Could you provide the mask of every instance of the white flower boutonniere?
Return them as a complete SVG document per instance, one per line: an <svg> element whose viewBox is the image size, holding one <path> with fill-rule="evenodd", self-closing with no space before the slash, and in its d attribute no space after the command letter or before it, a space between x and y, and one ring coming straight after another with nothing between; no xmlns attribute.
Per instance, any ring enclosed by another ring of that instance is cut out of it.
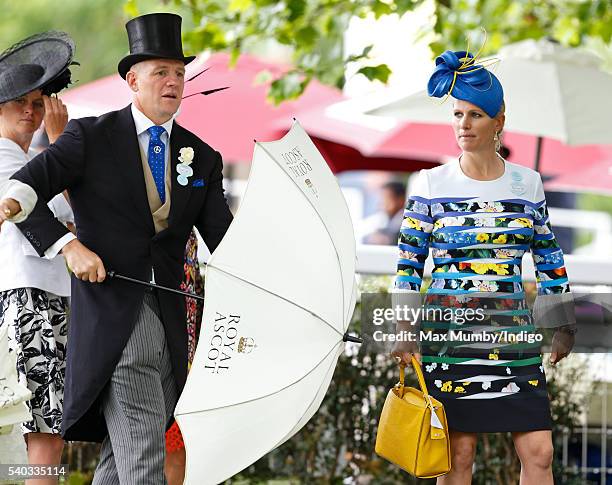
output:
<svg viewBox="0 0 612 485"><path fill-rule="evenodd" d="M194 152L193 148L189 147L182 147L179 151L180 155L178 156L179 163L176 168L179 175L177 177L177 181L180 185L185 186L188 184L188 178L193 175L193 170L190 166L193 160L194 156Z"/></svg>

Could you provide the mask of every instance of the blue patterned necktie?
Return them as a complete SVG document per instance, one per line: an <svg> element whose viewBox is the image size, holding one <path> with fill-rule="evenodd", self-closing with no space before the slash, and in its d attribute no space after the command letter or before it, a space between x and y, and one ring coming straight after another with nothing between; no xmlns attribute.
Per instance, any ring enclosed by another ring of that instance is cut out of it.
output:
<svg viewBox="0 0 612 485"><path fill-rule="evenodd" d="M160 198L163 205L165 202L165 145L160 136L167 131L161 126L152 126L147 130L150 135L148 150L148 161Z"/></svg>

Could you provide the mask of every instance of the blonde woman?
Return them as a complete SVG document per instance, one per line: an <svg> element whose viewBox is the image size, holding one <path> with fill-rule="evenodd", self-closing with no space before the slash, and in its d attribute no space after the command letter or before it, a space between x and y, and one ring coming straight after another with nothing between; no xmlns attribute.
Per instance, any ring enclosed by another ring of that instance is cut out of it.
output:
<svg viewBox="0 0 612 485"><path fill-rule="evenodd" d="M521 484L553 485L552 467L553 451L549 402L539 342L535 341L537 326L557 327L550 361L554 364L567 355L573 344L574 324L573 303L561 251L550 226L541 178L537 172L504 160L499 154L499 137L505 122L503 90L499 80L469 53L447 51L436 59L436 69L429 81L429 94L436 97L453 96L452 126L462 154L454 161L420 173L409 197L399 238L399 256L395 292L409 304L418 306L423 266L431 247L434 266L432 281L425 298L419 336L431 336L430 340L422 340L421 346L398 343L391 354L408 365L413 354L421 358L429 392L445 405L450 432L452 471L438 480L439 484L470 484L478 433L511 432L521 464ZM526 305L521 276L521 260L525 251L532 251L537 273L538 296L533 317ZM413 322L399 322L400 329L414 329Z"/></svg>
<svg viewBox="0 0 612 485"><path fill-rule="evenodd" d="M8 326L9 349L16 354L18 380L33 393L28 405L33 419L21 424L30 464L59 464L64 441L60 438L67 336L67 315L70 280L63 256L49 253L47 258L39 257L27 236L22 234L14 223L4 223L0 235L0 327ZM27 163L36 153L29 148L34 134L44 121L49 140L52 144L62 132L67 122L67 111L62 102L52 95L66 86L70 80L69 66L74 52L74 43L65 33L48 32L25 39L0 55L0 183L5 184L8 178ZM60 221L69 224L73 219L71 208L62 194L49 202L49 207ZM37 484L56 483L56 479L36 480Z"/></svg>

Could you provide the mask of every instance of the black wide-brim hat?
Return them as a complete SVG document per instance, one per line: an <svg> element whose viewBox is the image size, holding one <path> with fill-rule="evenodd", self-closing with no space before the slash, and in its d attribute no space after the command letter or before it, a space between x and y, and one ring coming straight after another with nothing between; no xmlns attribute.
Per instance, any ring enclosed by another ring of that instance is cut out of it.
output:
<svg viewBox="0 0 612 485"><path fill-rule="evenodd" d="M72 62L75 50L75 43L67 33L59 31L48 31L28 37L12 46L0 55L0 103L16 99L34 90L41 89L45 95L56 93L68 86L71 82L69 66L76 63Z"/></svg>
<svg viewBox="0 0 612 485"><path fill-rule="evenodd" d="M182 19L179 15L167 13L154 13L137 17L129 21L126 25L129 40L130 54L123 58L118 65L118 71L122 78L126 78L127 73L133 65L139 62L152 59L171 59L183 61L185 65L194 60L196 56L184 56L182 48L181 33L181 25Z"/></svg>

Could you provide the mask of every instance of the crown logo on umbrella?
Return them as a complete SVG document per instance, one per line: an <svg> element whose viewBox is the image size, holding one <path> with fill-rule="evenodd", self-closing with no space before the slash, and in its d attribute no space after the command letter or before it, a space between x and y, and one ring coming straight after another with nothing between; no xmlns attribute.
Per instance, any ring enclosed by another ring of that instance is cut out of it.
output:
<svg viewBox="0 0 612 485"><path fill-rule="evenodd" d="M250 353L258 346L254 343L254 339L249 337L240 337L239 342L237 347L237 351L240 353Z"/></svg>

